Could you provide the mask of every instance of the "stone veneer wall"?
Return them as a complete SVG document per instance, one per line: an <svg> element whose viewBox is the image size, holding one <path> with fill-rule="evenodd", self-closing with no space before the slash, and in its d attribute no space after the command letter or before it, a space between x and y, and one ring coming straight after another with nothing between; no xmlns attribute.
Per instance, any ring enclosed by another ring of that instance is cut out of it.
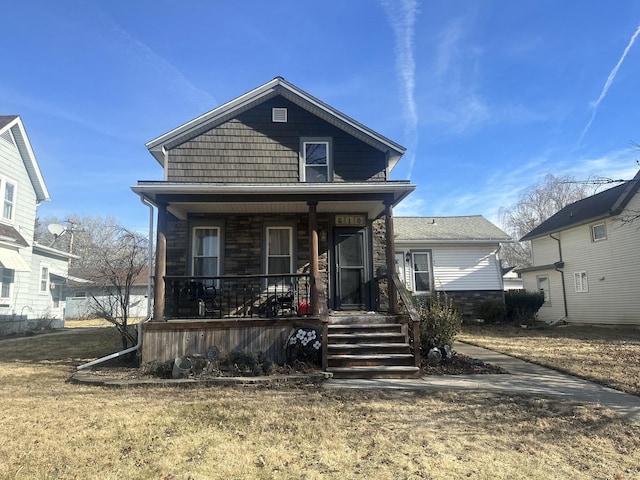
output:
<svg viewBox="0 0 640 480"><path fill-rule="evenodd" d="M372 275L374 278L374 295L377 295L378 311L388 311L389 307L388 296L388 288L386 279L375 280L379 273L386 272L386 227L385 218L372 221L373 265L373 270Z"/></svg>
<svg viewBox="0 0 640 480"><path fill-rule="evenodd" d="M501 290L492 290L488 291L458 291L436 292L435 295L446 296L452 299L454 305L462 314L464 320L467 320L475 318L474 309L480 304L485 301L496 301L504 303L504 292Z"/></svg>

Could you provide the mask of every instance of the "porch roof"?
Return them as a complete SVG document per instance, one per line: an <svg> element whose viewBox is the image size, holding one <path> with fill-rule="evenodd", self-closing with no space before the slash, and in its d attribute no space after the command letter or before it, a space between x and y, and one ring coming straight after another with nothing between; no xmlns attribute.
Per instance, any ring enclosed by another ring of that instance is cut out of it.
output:
<svg viewBox="0 0 640 480"><path fill-rule="evenodd" d="M407 196L417 187L413 184L403 181L348 183L303 183L257 184L182 183L164 182L141 182L131 189L140 196L148 199L155 204L166 203L168 211L179 218L184 219L190 214L253 213L308 213L308 202L317 202L317 212L322 213L347 213L366 212L369 218L378 218L384 211L386 200L394 206Z"/></svg>

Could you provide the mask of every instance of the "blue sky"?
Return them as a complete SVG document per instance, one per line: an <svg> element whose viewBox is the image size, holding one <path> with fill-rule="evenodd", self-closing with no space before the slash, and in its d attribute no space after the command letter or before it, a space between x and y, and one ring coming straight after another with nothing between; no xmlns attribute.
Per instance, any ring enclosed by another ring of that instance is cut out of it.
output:
<svg viewBox="0 0 640 480"><path fill-rule="evenodd" d="M145 230L149 212L129 189L139 180L162 180L162 170L143 145L148 141L278 75L409 149L393 173L393 179L409 179L419 187L394 213L398 215L456 215L481 214L497 222L499 208L513 205L520 190L537 182L546 174L571 174L582 180L596 176L629 179L638 170L640 125L640 2L633 0L517 0L322 0L248 1L83 0L24 0L5 5L0 47L3 69L0 78L0 113L21 115L53 200L39 206L39 216L112 215L128 227Z"/></svg>

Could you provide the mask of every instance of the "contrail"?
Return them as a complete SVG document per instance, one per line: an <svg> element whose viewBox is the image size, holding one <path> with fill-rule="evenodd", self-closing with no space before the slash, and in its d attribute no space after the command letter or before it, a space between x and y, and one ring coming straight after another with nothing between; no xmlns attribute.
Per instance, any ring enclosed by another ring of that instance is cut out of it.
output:
<svg viewBox="0 0 640 480"><path fill-rule="evenodd" d="M418 0L403 0L399 2L392 0L382 0L382 4L386 11L391 25L394 31L396 42L396 66L400 79L402 100L404 105L405 127L405 132L408 141L409 159L409 179L411 174L415 160L415 152L418 142L417 126L418 122L417 108L414 96L415 86L415 63L413 52L414 25L418 11Z"/></svg>
<svg viewBox="0 0 640 480"><path fill-rule="evenodd" d="M623 53L619 60L609 75L599 96L592 106L592 116L582 132L578 141L579 145L583 138L594 121L599 105L603 101L617 74L621 66L633 45L636 39L640 34L640 24L632 36Z"/></svg>

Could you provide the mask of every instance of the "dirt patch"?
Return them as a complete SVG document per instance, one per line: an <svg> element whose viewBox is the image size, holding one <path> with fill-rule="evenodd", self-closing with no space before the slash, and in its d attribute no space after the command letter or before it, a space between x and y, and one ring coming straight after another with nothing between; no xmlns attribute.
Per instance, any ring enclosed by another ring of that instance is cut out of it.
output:
<svg viewBox="0 0 640 480"><path fill-rule="evenodd" d="M425 359L422 360L421 371L422 375L462 375L485 374L507 374L508 372L502 368L494 365L488 364L468 356L454 353L451 359L435 365L431 364Z"/></svg>

